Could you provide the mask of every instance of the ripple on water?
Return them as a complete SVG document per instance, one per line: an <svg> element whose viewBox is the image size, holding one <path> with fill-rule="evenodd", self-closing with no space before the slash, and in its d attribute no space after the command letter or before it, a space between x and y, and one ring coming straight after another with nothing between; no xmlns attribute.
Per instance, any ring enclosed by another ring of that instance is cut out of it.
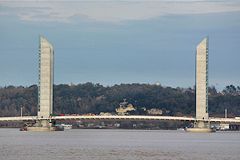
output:
<svg viewBox="0 0 240 160"><path fill-rule="evenodd" d="M16 129L0 129L0 160L63 160L67 159L76 160L80 159L83 160L193 160L220 160L224 159L229 160L239 160L240 138L240 132L225 133L197 134L191 134L183 132L173 131L165 131L123 130L73 130L66 132L52 132L44 133L24 132L20 132Z"/></svg>

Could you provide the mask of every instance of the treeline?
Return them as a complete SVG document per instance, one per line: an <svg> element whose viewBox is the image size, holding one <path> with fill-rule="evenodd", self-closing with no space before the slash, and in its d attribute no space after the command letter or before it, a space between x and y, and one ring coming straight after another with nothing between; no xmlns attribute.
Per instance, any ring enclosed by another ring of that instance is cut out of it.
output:
<svg viewBox="0 0 240 160"><path fill-rule="evenodd" d="M84 114L89 113L98 114L101 112L107 112L114 113L116 108L119 107L119 103L125 99L138 109L133 114L144 114L143 108L149 109L154 108L162 109L163 115L184 116L182 115L191 116L195 116L195 90L192 88L178 88L164 87L160 85L140 84L126 84L116 85L109 87L105 87L99 84L85 83L86 84L68 85L63 84L54 86L54 114ZM23 108L23 115L37 115L38 90L36 84L29 87L21 87L9 86L0 88L0 116L15 116L20 115L21 106ZM219 116L223 117L224 113L224 109L228 109L228 113L230 117L240 116L240 87L238 86L230 85L225 87L225 89L221 91L217 91L214 86L209 88L209 112L211 116Z"/></svg>

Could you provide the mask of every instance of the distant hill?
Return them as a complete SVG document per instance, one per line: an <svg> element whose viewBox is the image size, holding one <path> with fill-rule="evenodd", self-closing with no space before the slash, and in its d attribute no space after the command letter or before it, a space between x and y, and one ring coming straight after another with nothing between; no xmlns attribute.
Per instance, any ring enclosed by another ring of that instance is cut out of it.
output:
<svg viewBox="0 0 240 160"><path fill-rule="evenodd" d="M149 109L155 108L163 110L163 115L183 116L181 115L191 116L195 116L195 90L191 88L178 88L164 87L160 85L140 84L126 84L116 85L109 87L105 87L99 84L85 83L86 84L68 85L63 84L54 86L54 114L84 114L89 113L98 114L101 112L106 112L115 113L115 109L119 107L119 103L125 99L137 109L132 114L145 114L142 108ZM9 86L0 88L0 116L15 116L20 115L20 108L23 107L23 113L26 115L37 115L37 105L38 99L37 86L34 85L29 87L16 86ZM232 85L228 85L224 90L219 92L213 87L209 88L209 112L211 116L222 116L223 118L225 108L227 108L229 116L240 116L240 86L236 87Z"/></svg>

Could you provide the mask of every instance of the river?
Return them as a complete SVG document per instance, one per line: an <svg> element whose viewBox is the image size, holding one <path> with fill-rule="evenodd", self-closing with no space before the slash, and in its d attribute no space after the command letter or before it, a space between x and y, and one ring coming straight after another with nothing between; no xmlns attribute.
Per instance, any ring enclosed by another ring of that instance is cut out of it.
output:
<svg viewBox="0 0 240 160"><path fill-rule="evenodd" d="M150 130L138 130L88 129L81 129L69 130L61 132L21 132L17 129L0 129L0 160L240 160L240 132L227 132L205 133L187 133L183 131Z"/></svg>

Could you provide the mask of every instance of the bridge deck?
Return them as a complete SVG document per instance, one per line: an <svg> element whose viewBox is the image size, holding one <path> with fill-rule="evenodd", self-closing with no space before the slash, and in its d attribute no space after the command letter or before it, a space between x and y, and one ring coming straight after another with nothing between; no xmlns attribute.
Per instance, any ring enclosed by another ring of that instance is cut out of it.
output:
<svg viewBox="0 0 240 160"><path fill-rule="evenodd" d="M185 117L165 116L154 116L134 115L125 115L121 116L117 115L106 116L94 115L80 115L74 116L68 115L70 116L54 116L47 119L50 120L114 120L112 121L120 120L139 121L158 120L177 121L192 121L199 120L193 117ZM22 117L0 117L0 122L15 121L15 122L20 121L33 121L38 119L39 120L44 120L44 118L37 118L37 116L24 116ZM233 123L240 123L240 119L230 118L217 118L211 117L207 120L203 120L207 122L209 121L212 122ZM201 121L202 121L202 119L198 119Z"/></svg>

